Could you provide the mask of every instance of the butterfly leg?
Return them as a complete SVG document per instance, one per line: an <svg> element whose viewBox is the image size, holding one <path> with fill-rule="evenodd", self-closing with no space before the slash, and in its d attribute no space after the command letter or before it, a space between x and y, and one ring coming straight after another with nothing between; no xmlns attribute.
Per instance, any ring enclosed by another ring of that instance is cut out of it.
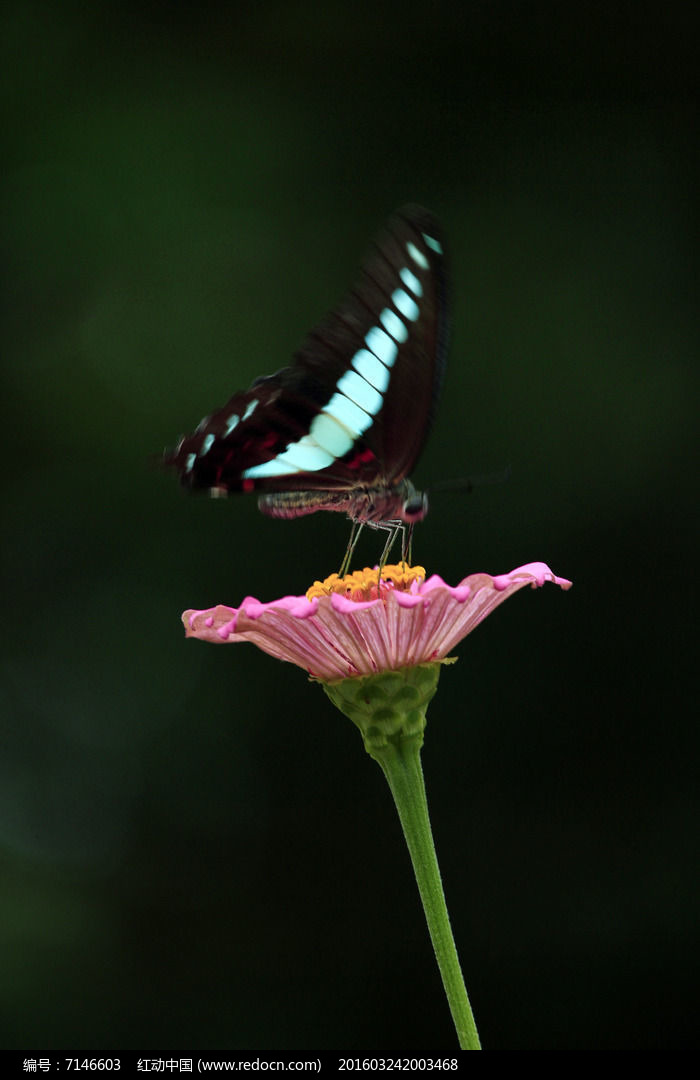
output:
<svg viewBox="0 0 700 1080"><path fill-rule="evenodd" d="M402 528L402 549L401 553L402 563L410 565L412 557L412 540L414 524L411 522L404 528Z"/></svg>
<svg viewBox="0 0 700 1080"><path fill-rule="evenodd" d="M402 535L402 553L405 545L405 536L406 528L403 522L397 521L392 521L379 524L375 527L387 531L388 535L379 563L380 576L383 568L386 563L399 531Z"/></svg>
<svg viewBox="0 0 700 1080"><path fill-rule="evenodd" d="M364 523L353 520L350 535L344 556L341 565L338 576L342 578L349 572L350 562L359 538Z"/></svg>

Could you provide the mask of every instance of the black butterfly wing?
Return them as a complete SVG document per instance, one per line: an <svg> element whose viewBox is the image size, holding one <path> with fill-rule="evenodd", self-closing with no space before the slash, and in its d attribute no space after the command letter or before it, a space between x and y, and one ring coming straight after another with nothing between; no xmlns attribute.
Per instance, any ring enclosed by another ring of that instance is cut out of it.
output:
<svg viewBox="0 0 700 1080"><path fill-rule="evenodd" d="M443 236L434 216L420 207L407 206L393 214L363 262L357 283L336 308L306 337L291 366L254 382L248 390L237 393L165 457L165 463L178 469L185 484L226 493L239 491L350 490L359 484L383 486L407 477L421 450L432 418L444 371L447 342L446 274Z"/></svg>

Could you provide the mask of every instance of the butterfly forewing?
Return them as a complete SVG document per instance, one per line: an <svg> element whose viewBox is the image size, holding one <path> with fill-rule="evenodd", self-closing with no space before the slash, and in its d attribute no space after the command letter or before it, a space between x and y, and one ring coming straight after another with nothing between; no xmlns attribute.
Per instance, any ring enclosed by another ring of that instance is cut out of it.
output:
<svg viewBox="0 0 700 1080"><path fill-rule="evenodd" d="M396 212L377 238L362 265L358 281L342 302L311 331L294 357L292 365L254 383L200 423L198 429L164 459L180 471L184 484L222 492L350 491L359 485L388 488L408 475L418 457L429 428L442 379L447 343L444 242L436 219L424 209L410 205Z"/></svg>

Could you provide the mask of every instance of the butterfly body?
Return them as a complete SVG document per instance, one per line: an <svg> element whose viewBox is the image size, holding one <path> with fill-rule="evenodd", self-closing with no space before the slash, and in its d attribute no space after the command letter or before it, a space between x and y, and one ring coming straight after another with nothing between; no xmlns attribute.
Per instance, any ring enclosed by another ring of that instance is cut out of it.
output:
<svg viewBox="0 0 700 1080"><path fill-rule="evenodd" d="M410 480L405 480L392 487L357 487L347 492L286 492L261 495L258 500L259 510L268 516L288 519L320 511L344 512L353 522L374 525L393 523L412 524L424 517L428 510L427 496L417 491Z"/></svg>
<svg viewBox="0 0 700 1080"><path fill-rule="evenodd" d="M258 379L201 422L196 431L163 457L165 464L178 470L184 485L219 495L256 491L263 514L290 519L322 510L346 513L355 523L375 525L411 525L427 514L427 498L416 490L408 478L427 436L441 385L447 349L446 269L441 229L432 214L417 206L406 206L392 215L362 265L359 281L335 309L307 336L290 366Z"/></svg>

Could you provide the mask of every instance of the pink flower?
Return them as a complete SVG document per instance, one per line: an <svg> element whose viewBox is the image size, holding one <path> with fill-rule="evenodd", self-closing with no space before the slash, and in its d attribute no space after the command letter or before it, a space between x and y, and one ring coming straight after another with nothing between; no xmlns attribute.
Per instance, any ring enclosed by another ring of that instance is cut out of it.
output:
<svg viewBox="0 0 700 1080"><path fill-rule="evenodd" d="M437 574L426 579L423 567L384 566L380 585L377 569L359 571L341 580L336 575L314 585L305 596L288 596L265 603L247 596L237 609L220 605L204 611L187 610L182 617L187 636L219 644L249 641L276 658L298 665L315 678L324 682L377 673L445 659L453 648L503 601L526 585L538 587L548 581L568 590L572 582L554 575L545 563L531 563L504 575L472 574L455 587L447 585Z"/></svg>

